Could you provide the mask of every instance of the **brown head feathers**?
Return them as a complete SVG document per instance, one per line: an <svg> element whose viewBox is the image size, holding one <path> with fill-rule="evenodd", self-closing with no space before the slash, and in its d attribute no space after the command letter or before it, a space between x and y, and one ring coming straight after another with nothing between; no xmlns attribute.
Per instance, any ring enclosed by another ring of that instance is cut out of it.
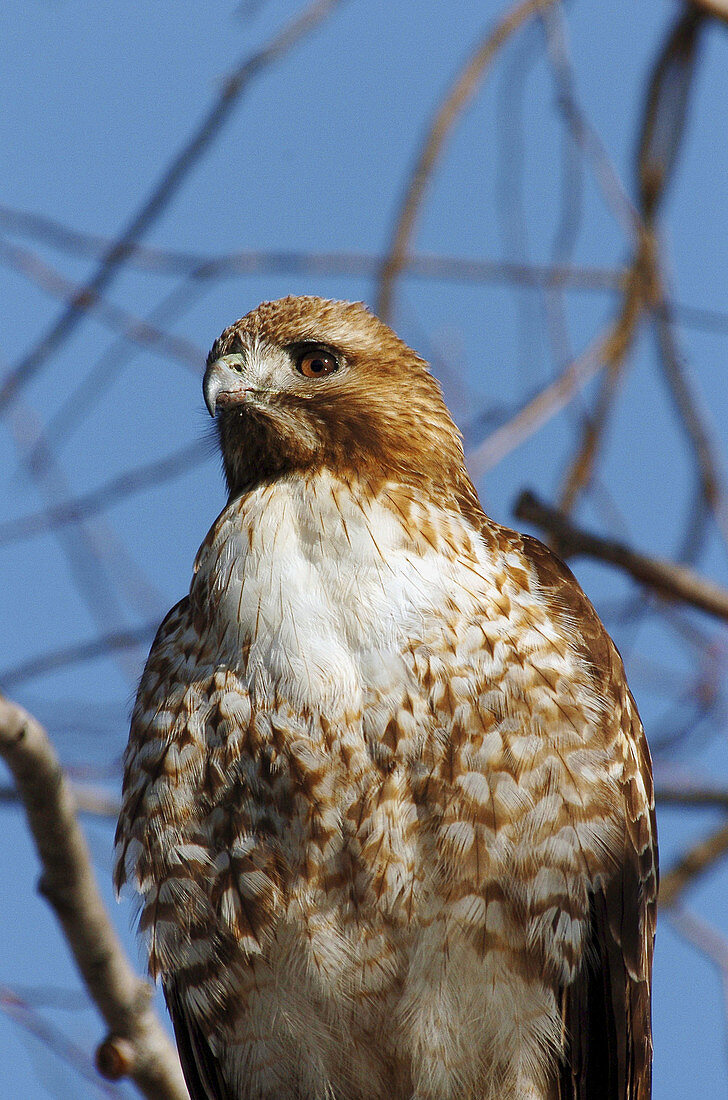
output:
<svg viewBox="0 0 728 1100"><path fill-rule="evenodd" d="M307 296L265 302L225 330L211 348L205 382L206 399L216 417L230 495L237 495L263 482L297 471L313 473L326 468L346 481L361 481L374 492L386 480L410 485L466 513L481 510L465 467L461 438L445 406L440 387L421 358L362 304Z"/></svg>

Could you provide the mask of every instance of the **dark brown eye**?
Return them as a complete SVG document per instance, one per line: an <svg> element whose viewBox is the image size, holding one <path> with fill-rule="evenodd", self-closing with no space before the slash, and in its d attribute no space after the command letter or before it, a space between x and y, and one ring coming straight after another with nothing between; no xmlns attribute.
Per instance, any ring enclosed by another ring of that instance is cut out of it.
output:
<svg viewBox="0 0 728 1100"><path fill-rule="evenodd" d="M305 377L312 378L322 377L330 374L337 370L339 365L335 357L322 349L309 349L299 355L297 361L297 368Z"/></svg>

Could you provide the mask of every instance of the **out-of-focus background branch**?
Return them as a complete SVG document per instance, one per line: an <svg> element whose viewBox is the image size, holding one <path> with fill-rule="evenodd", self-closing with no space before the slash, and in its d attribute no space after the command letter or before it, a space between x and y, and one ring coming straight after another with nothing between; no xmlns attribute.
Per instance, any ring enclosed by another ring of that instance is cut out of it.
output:
<svg viewBox="0 0 728 1100"><path fill-rule="evenodd" d="M130 700L157 623L186 589L196 548L224 500L199 388L205 352L220 330L263 299L296 292L365 299L432 363L464 435L470 466L487 510L501 522L525 525L568 559L622 650L654 754L663 872L655 983L655 1096L725 1095L728 968L728 748L726 737L728 638L728 385L725 370L728 330L728 148L725 143L728 6L722 1L489 0L485 5L424 0L416 8L374 0L282 0L134 5L7 3L3 146L14 153L0 162L0 299L5 307L0 360L0 552L2 556L0 686L28 708L0 699L0 786L3 958L0 977L0 1095L182 1097L162 1004L149 1004L131 929L132 905L117 907L110 890L111 845Z"/></svg>

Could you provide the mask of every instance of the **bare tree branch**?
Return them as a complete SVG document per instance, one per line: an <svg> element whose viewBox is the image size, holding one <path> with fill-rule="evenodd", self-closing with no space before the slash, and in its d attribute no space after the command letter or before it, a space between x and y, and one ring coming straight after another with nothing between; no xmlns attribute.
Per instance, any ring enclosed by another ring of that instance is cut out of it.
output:
<svg viewBox="0 0 728 1100"><path fill-rule="evenodd" d="M479 478L536 432L571 401L574 397L606 364L621 358L631 337L639 307L639 295L628 291L625 295L625 304L619 317L612 325L606 335L600 335L575 359L566 368L558 378L547 386L528 402L505 424L494 431L468 455L468 466L474 479ZM629 278L636 283L637 277L633 269Z"/></svg>
<svg viewBox="0 0 728 1100"><path fill-rule="evenodd" d="M47 508L34 514L0 522L0 546L45 533L63 526L81 522L113 506L123 499L183 475L201 463L209 455L209 445L204 441L193 441L164 458L129 470L96 489L75 498Z"/></svg>
<svg viewBox="0 0 728 1100"><path fill-rule="evenodd" d="M696 844L661 878L659 894L659 904L662 909L668 908L676 904L683 893L694 881L728 853L728 823L724 823L707 837Z"/></svg>
<svg viewBox="0 0 728 1100"><path fill-rule="evenodd" d="M674 786L663 783L657 783L655 789L655 799L659 804L697 808L717 808L728 810L728 787L720 786L682 785Z"/></svg>
<svg viewBox="0 0 728 1100"><path fill-rule="evenodd" d="M123 1093L118 1087L100 1078L94 1064L85 1051L67 1037L61 1030L51 1023L19 994L16 990L6 986L0 986L0 1010L16 1024L42 1042L44 1046L86 1080L96 1094L123 1100Z"/></svg>
<svg viewBox="0 0 728 1100"><path fill-rule="evenodd" d="M215 138L250 82L273 62L277 61L301 39L325 19L341 0L314 0L267 45L242 62L225 81L215 101L187 143L173 159L154 188L119 237L102 258L95 273L84 287L78 290L46 333L9 373L0 389L0 413L4 410L26 383L40 371L51 354L56 353L72 334L83 317L89 302L96 302L127 258L135 242L147 232L167 207L194 165Z"/></svg>
<svg viewBox="0 0 728 1100"><path fill-rule="evenodd" d="M27 249L0 240L0 259L31 280L47 292L67 302L76 302L74 309L79 316L86 312L96 317L114 331L122 334L126 340L155 351L199 373L206 352L183 338L162 331L148 322L107 301L97 292L86 292L77 284L66 278Z"/></svg>
<svg viewBox="0 0 728 1100"><path fill-rule="evenodd" d="M707 14L728 23L728 0L688 0L691 4Z"/></svg>
<svg viewBox="0 0 728 1100"><path fill-rule="evenodd" d="M77 821L74 803L61 768L43 727L23 709L0 695L0 752L12 773L20 793L43 868L39 888L57 916L76 963L91 996L111 1031L102 1047L120 1043L128 1064L118 1066L125 1072L108 1076L130 1076L143 1096L155 1100L186 1100L187 1094L176 1053L150 1005L151 988L133 972L107 914L94 877L87 846Z"/></svg>
<svg viewBox="0 0 728 1100"><path fill-rule="evenodd" d="M168 275L183 276L202 281L254 274L286 274L297 273L375 277L381 269L382 257L358 252L315 252L294 250L274 251L246 250L226 254L206 256L136 244L132 247L126 266ZM540 287L555 285L604 292L618 291L623 287L624 269L585 267L566 263L542 264L419 254L407 257L403 270L412 277L460 282L498 282ZM0 204L0 225L9 230L41 241L67 252L96 258L110 246L110 239L71 228L45 216L12 209ZM718 323L728 323L728 315L717 314Z"/></svg>
<svg viewBox="0 0 728 1100"><path fill-rule="evenodd" d="M637 157L638 178L641 208L646 219L650 221L654 218L674 169L675 162L683 139L689 94L691 89L698 41L698 33L703 21L702 14L695 8L686 7L680 14L661 51L651 76L646 97Z"/></svg>
<svg viewBox="0 0 728 1100"><path fill-rule="evenodd" d="M559 90L558 104L568 127L578 148L591 167L593 175L615 217L630 239L637 243L639 236L640 217L622 183L601 139L587 118L577 99L572 71L569 62L562 6L560 2L552 4L542 4L541 19L545 29L549 57Z"/></svg>
<svg viewBox="0 0 728 1100"><path fill-rule="evenodd" d="M513 512L518 519L534 524L554 537L559 552L566 557L582 555L595 558L617 566L664 598L686 602L728 622L728 590L706 579L687 567L641 554L623 544L591 534L576 526L562 513L539 500L533 493L526 491L519 496Z"/></svg>
<svg viewBox="0 0 728 1100"><path fill-rule="evenodd" d="M118 818L121 806L120 799L103 790L67 780L69 790L78 813L107 818L114 820ZM22 799L19 790L13 786L0 786L0 805L22 805Z"/></svg>
<svg viewBox="0 0 728 1100"><path fill-rule="evenodd" d="M635 339L648 290L645 281L644 248L643 244L634 260L625 289L622 307L618 318L612 328L609 339L603 344L602 365L606 370L594 415L585 420L581 440L566 476L560 498L560 507L565 514L571 511L581 491L588 485L593 474L599 446L617 389L628 352Z"/></svg>
<svg viewBox="0 0 728 1100"><path fill-rule="evenodd" d="M136 565L120 546L107 521L100 519L90 525L81 520L78 525L56 528L56 537L67 562L73 584L100 631L108 630L111 624L119 628L125 616L117 588L134 580ZM23 468L35 481L42 496L50 507L60 497L68 497L69 491L65 474L51 452L43 452L43 462L31 467L29 460L30 450L37 444L38 432L37 419L32 410L19 401L10 418L14 442ZM137 672L128 662L124 651L117 651L116 659L127 678L132 683ZM156 600L146 601L143 581L141 593L138 586L131 590L131 596L142 595L143 613L148 614L150 602L155 606ZM111 548L121 551L118 555L126 568L111 568Z"/></svg>
<svg viewBox="0 0 728 1100"><path fill-rule="evenodd" d="M480 42L437 110L420 150L397 217L389 248L380 272L376 311L382 319L391 321L395 281L404 268L417 217L432 173L454 124L475 95L490 63L510 36L529 19L545 9L552 0L522 0L514 7L510 8L491 31Z"/></svg>
<svg viewBox="0 0 728 1100"><path fill-rule="evenodd" d="M152 641L160 622L156 620L133 629L109 632L89 641L55 649L36 657L0 671L0 683L4 689L13 688L30 680L73 664L103 658L116 651L132 649L147 645Z"/></svg>

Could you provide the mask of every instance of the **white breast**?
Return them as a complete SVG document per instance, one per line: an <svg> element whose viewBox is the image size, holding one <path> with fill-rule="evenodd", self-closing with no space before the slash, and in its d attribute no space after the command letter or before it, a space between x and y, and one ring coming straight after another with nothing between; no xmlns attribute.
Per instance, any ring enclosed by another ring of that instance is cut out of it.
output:
<svg viewBox="0 0 728 1100"><path fill-rule="evenodd" d="M350 706L360 704L363 685L375 690L381 678L403 673L400 655L405 644L422 636L428 622L441 618L443 607L455 596L474 603L465 586L473 577L453 556L446 557L432 549L423 554L415 550L400 516L377 502L357 497L325 473L313 480L295 477L258 490L242 501L233 502L221 516L213 539L207 543L199 562L198 577L209 582L224 630L226 648L247 648L247 677L250 689L260 701L275 687L295 705L327 709L344 698Z"/></svg>

